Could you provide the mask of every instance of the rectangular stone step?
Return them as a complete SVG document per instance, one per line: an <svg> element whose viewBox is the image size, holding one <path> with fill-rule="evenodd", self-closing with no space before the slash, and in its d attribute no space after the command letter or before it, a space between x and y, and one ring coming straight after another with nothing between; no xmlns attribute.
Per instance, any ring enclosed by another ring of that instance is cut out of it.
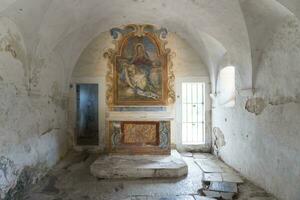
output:
<svg viewBox="0 0 300 200"><path fill-rule="evenodd" d="M237 193L238 191L237 185L236 183L228 182L210 182L209 189L209 190L214 191L222 192Z"/></svg>

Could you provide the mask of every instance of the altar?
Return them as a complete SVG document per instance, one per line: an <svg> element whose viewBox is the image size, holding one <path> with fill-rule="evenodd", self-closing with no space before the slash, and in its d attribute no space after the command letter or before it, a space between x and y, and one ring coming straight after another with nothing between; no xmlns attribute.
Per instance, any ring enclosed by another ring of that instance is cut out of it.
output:
<svg viewBox="0 0 300 200"><path fill-rule="evenodd" d="M107 110L105 119L106 135L106 147L108 155L99 157L91 166L91 173L98 178L148 178L159 177L170 178L183 176L187 174L187 165L176 150L171 150L171 128L174 117L174 113L168 111L168 107L174 105L175 99L174 82L175 78L172 66L171 57L172 57L171 50L165 48L167 32L165 28L156 29L153 25L136 25L132 24L121 28L115 28L111 29L111 34L114 40L115 49L108 49L104 55L108 60L108 68L106 78L106 98Z"/></svg>
<svg viewBox="0 0 300 200"><path fill-rule="evenodd" d="M108 120L109 130L109 152L114 154L141 155L169 155L170 153L171 122L173 118L169 112L109 112Z"/></svg>

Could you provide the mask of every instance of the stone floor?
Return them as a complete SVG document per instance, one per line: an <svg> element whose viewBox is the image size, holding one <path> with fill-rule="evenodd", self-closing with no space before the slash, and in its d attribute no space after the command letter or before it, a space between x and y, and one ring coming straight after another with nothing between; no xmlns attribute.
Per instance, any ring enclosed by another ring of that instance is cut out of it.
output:
<svg viewBox="0 0 300 200"><path fill-rule="evenodd" d="M188 165L188 175L182 178L164 179L150 179L128 180L112 180L98 179L91 175L89 167L96 160L97 156L92 154L70 152L66 158L62 161L43 179L37 184L33 186L29 191L24 194L20 200L205 200L206 198L199 196L198 192L202 185L202 172L198 165L194 162L194 157L190 154L184 154L184 159ZM246 180L245 179L243 184L239 186L239 195L236 199L243 200L271 200L275 199L259 188L255 186Z"/></svg>

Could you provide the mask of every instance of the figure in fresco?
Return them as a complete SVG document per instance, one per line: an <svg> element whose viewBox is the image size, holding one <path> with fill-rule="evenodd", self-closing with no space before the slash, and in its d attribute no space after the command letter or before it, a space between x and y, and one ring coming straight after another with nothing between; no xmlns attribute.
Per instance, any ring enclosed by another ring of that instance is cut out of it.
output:
<svg viewBox="0 0 300 200"><path fill-rule="evenodd" d="M152 61L149 56L142 43L137 43L134 48L134 53L132 58L128 59L122 59L121 64L122 68L121 77L130 87L127 92L129 94L135 94L149 98L156 99L160 98L156 92L158 88L154 85L156 85L154 80L153 82L153 75L155 72L156 68L160 68L160 61Z"/></svg>

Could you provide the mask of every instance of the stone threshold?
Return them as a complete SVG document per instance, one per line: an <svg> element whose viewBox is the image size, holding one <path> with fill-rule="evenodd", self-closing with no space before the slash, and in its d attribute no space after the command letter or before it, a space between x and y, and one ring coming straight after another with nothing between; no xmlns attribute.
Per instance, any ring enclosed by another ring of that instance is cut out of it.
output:
<svg viewBox="0 0 300 200"><path fill-rule="evenodd" d="M113 155L101 156L90 166L90 170L91 174L98 178L105 179L128 179L151 178L178 178L187 175L188 171L187 165L180 155L176 150L172 150L170 155L162 156L164 155Z"/></svg>

